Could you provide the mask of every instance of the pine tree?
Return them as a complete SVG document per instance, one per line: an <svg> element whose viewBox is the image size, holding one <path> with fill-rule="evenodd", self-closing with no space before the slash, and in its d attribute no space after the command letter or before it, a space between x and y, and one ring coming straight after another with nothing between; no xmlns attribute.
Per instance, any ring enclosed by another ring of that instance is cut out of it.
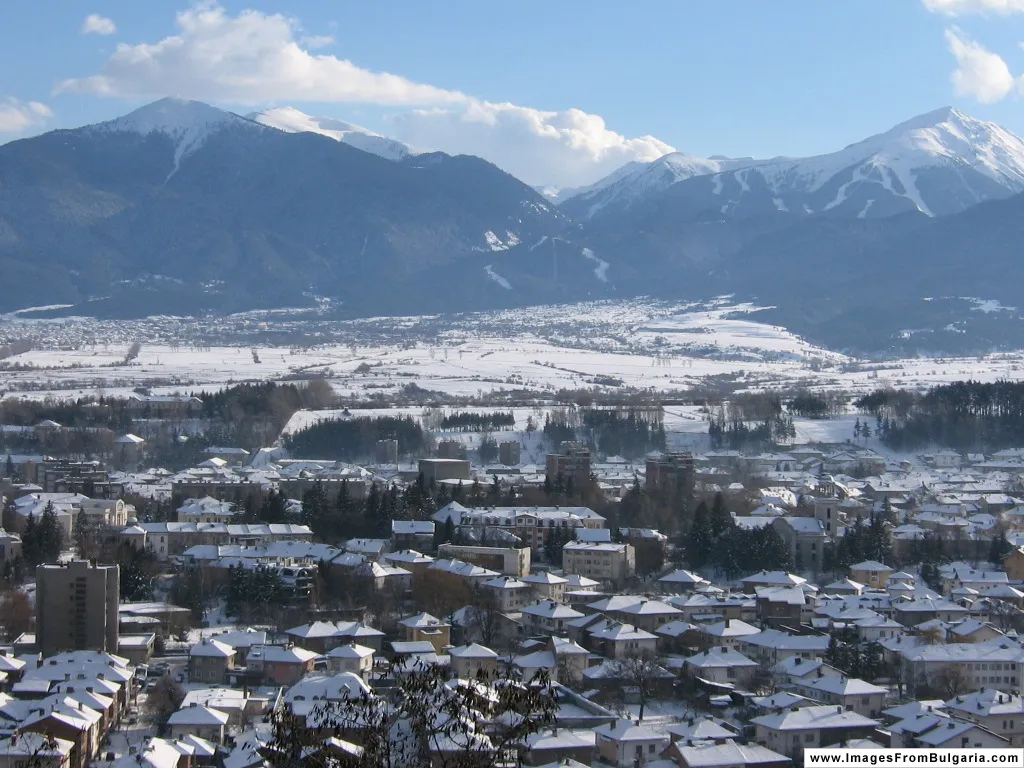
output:
<svg viewBox="0 0 1024 768"><path fill-rule="evenodd" d="M303 496L302 503L301 521L313 531L314 535L321 539L327 539L333 534L329 512L329 503L327 494L321 482L317 481Z"/></svg>
<svg viewBox="0 0 1024 768"><path fill-rule="evenodd" d="M735 525L734 521L726 505L724 496L721 492L717 492L714 497L709 519L709 523L712 536L717 540Z"/></svg>
<svg viewBox="0 0 1024 768"><path fill-rule="evenodd" d="M998 535L992 539L989 551L988 559L992 564L1000 565L1005 557L1014 551L1014 546L1008 541L1004 531L1000 531Z"/></svg>
<svg viewBox="0 0 1024 768"><path fill-rule="evenodd" d="M702 500L698 505L694 513L694 517L690 532L687 550L689 563L694 568L700 568L712 561L715 538L711 525L710 513L706 503Z"/></svg>
<svg viewBox="0 0 1024 768"><path fill-rule="evenodd" d="M45 508L37 529L39 552L42 562L54 562L58 561L63 548L64 534L52 502L48 502Z"/></svg>
<svg viewBox="0 0 1024 768"><path fill-rule="evenodd" d="M22 556L29 567L34 567L42 562L38 525L34 513L30 512L28 516L21 536L22 540Z"/></svg>

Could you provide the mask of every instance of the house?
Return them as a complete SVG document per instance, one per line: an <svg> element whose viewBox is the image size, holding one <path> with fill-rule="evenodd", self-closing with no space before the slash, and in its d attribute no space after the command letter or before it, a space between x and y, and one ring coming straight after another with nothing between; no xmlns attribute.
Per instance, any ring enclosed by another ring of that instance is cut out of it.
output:
<svg viewBox="0 0 1024 768"><path fill-rule="evenodd" d="M434 538L435 524L433 520L423 521L414 521L394 520L392 526L391 547L393 551L410 550L416 550L421 551L434 549Z"/></svg>
<svg viewBox="0 0 1024 768"><path fill-rule="evenodd" d="M889 576L895 571L884 564L876 561L865 561L849 566L850 578L854 581L863 584L872 589L885 589L888 584Z"/></svg>
<svg viewBox="0 0 1024 768"><path fill-rule="evenodd" d="M563 566L564 570L590 578L612 586L619 585L635 574L635 550L629 543L607 543L569 542L563 546Z"/></svg>
<svg viewBox="0 0 1024 768"><path fill-rule="evenodd" d="M912 646L902 652L903 666L903 677L911 694L920 684L934 685L947 668L955 668L971 689L994 688L1002 690L1019 689L1024 652L1017 644L1005 640L1000 642L980 643L956 643Z"/></svg>
<svg viewBox="0 0 1024 768"><path fill-rule="evenodd" d="M722 647L735 649L742 638L761 633L760 629L740 620L725 619L724 621L696 626L697 638L698 642L705 647Z"/></svg>
<svg viewBox="0 0 1024 768"><path fill-rule="evenodd" d="M313 671L313 662L317 657L316 653L294 645L282 646L266 645L252 648L249 652L247 662L248 671L266 683L282 686L291 685Z"/></svg>
<svg viewBox="0 0 1024 768"><path fill-rule="evenodd" d="M699 587L709 585L709 581L690 571L683 569L678 569L656 580L659 586L663 592L675 594L693 592Z"/></svg>
<svg viewBox="0 0 1024 768"><path fill-rule="evenodd" d="M802 695L822 703L840 705L844 708L870 718L878 718L886 706L887 689L872 684L860 679L843 676L823 676L796 684L796 692Z"/></svg>
<svg viewBox="0 0 1024 768"><path fill-rule="evenodd" d="M534 593L533 600L552 600L556 602L565 602L566 587L568 580L552 573L544 571L539 573L522 577L520 581L530 587Z"/></svg>
<svg viewBox="0 0 1024 768"><path fill-rule="evenodd" d="M233 523L236 514L234 505L228 502L218 500L209 496L199 498L191 498L186 500L183 506L179 507L176 512L178 522L205 523Z"/></svg>
<svg viewBox="0 0 1024 768"><path fill-rule="evenodd" d="M658 640L657 636L630 624L625 624L609 620L604 620L595 627L589 630L590 646L594 651L607 658L614 659L647 655L654 656L657 651Z"/></svg>
<svg viewBox="0 0 1024 768"><path fill-rule="evenodd" d="M401 620L397 623L402 629L405 642L413 642L426 641L432 644L436 653L442 653L443 649L450 644L450 633L451 625L425 612Z"/></svg>
<svg viewBox="0 0 1024 768"><path fill-rule="evenodd" d="M236 651L231 647L216 640L204 638L189 649L188 672L189 680L195 682L222 683L227 681L228 673L235 668Z"/></svg>
<svg viewBox="0 0 1024 768"><path fill-rule="evenodd" d="M592 604L588 608L593 609L597 606L607 603L604 608L595 608L603 611L608 615L622 622L630 622L639 628L652 633L665 624L682 618L682 611L674 606L661 601L631 596L622 596L621 600L612 599Z"/></svg>
<svg viewBox="0 0 1024 768"><path fill-rule="evenodd" d="M442 544L437 550L437 557L443 559L458 560L509 575L520 579L529 573L531 559L529 547L491 547L473 546L466 544Z"/></svg>
<svg viewBox="0 0 1024 768"><path fill-rule="evenodd" d="M967 617L970 610L949 600L938 598L920 598L900 602L895 605L894 612L895 620L906 627L915 627L927 621L937 620L949 623L957 622Z"/></svg>
<svg viewBox="0 0 1024 768"><path fill-rule="evenodd" d="M449 650L450 662L453 673L457 678L472 680L479 678L490 679L497 673L498 654L487 647L475 643L469 645L454 647Z"/></svg>
<svg viewBox="0 0 1024 768"><path fill-rule="evenodd" d="M499 576L482 583L482 588L487 592L494 595L497 610L503 613L511 613L518 612L526 605L530 603L533 591L529 585L518 579L508 576Z"/></svg>
<svg viewBox="0 0 1024 768"><path fill-rule="evenodd" d="M335 674L346 672L357 675L368 682L373 667L374 657L374 649L353 642L346 645L336 647L326 654L328 670Z"/></svg>
<svg viewBox="0 0 1024 768"><path fill-rule="evenodd" d="M844 578L831 583L824 587L823 590L826 594L835 595L861 595L866 588L864 584L861 584L848 578Z"/></svg>
<svg viewBox="0 0 1024 768"><path fill-rule="evenodd" d="M944 709L954 716L977 724L997 735L1009 740L1009 746L1018 747L1024 745L1024 700L1018 695L1003 692L996 689L988 688L973 693L957 696L944 704Z"/></svg>
<svg viewBox="0 0 1024 768"><path fill-rule="evenodd" d="M810 612L806 595L802 587L783 587L757 586L755 590L757 604L758 616L762 622L770 627L798 628L804 621L805 615L809 616Z"/></svg>
<svg viewBox="0 0 1024 768"><path fill-rule="evenodd" d="M803 585L808 583L805 578L782 571L763 571L741 579L743 590L747 593L753 593L757 587L794 587Z"/></svg>
<svg viewBox="0 0 1024 768"><path fill-rule="evenodd" d="M555 728L541 730L532 734L525 740L525 764L553 768L587 768L592 765L596 750L596 735L592 732Z"/></svg>
<svg viewBox="0 0 1024 768"><path fill-rule="evenodd" d="M836 705L800 707L784 712L757 717L751 721L755 728L755 736L757 743L779 753L795 758L802 753L804 749L825 747L857 738L870 738L879 722Z"/></svg>
<svg viewBox="0 0 1024 768"><path fill-rule="evenodd" d="M72 752L75 746L73 741L31 732L15 733L0 740L0 768L24 768L30 765L40 768L72 768Z"/></svg>
<svg viewBox="0 0 1024 768"><path fill-rule="evenodd" d="M702 741L689 744L679 742L673 743L666 752L666 756L675 760L677 764L683 768L791 768L792 760L765 747L755 744L742 745L729 741L723 743Z"/></svg>
<svg viewBox="0 0 1024 768"><path fill-rule="evenodd" d="M564 635L566 631L568 622L583 617L584 614L569 607L553 601L544 601L527 606L522 609L523 624L526 634L531 636L548 635Z"/></svg>
<svg viewBox="0 0 1024 768"><path fill-rule="evenodd" d="M689 743L701 741L715 741L736 739L740 735L735 728L705 715L704 717L691 717L681 723L669 727L668 732L672 742L678 742Z"/></svg>
<svg viewBox="0 0 1024 768"><path fill-rule="evenodd" d="M173 738L183 738L193 735L216 744L223 744L229 716L218 710L194 703L173 713L168 720L168 725L170 733Z"/></svg>
<svg viewBox="0 0 1024 768"><path fill-rule="evenodd" d="M769 629L757 634L741 637L738 642L738 650L768 667L773 667L779 663L792 657L800 657L807 661L819 658L827 651L830 637L818 635L794 635L773 629Z"/></svg>
<svg viewBox="0 0 1024 768"><path fill-rule="evenodd" d="M622 768L631 768L657 759L668 742L665 736L646 726L636 724L629 720L618 720L595 728L597 752L601 759Z"/></svg>
<svg viewBox="0 0 1024 768"><path fill-rule="evenodd" d="M937 723L931 729L916 735L913 740L914 746L918 747L938 749L999 748L1009 748L1009 740L998 735L975 723L949 718Z"/></svg>
<svg viewBox="0 0 1024 768"><path fill-rule="evenodd" d="M744 686L750 682L759 666L758 662L752 660L737 651L726 648L712 648L685 659L684 664L686 671L694 678L716 684Z"/></svg>
<svg viewBox="0 0 1024 768"><path fill-rule="evenodd" d="M530 651L513 657L512 664L519 669L524 680L532 680L541 670L550 676L551 681L572 684L579 682L588 666L590 652L576 643L564 637L550 637L546 643L533 643L528 650L524 645L524 650Z"/></svg>

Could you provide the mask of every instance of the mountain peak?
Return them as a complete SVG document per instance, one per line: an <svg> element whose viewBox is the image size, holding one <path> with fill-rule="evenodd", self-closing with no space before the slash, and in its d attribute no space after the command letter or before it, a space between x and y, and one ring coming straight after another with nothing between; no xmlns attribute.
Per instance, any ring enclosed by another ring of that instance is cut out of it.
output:
<svg viewBox="0 0 1024 768"><path fill-rule="evenodd" d="M141 107L119 118L99 124L108 130L136 132L145 135L154 132L159 132L171 135L192 129L200 125L210 127L223 124L249 122L237 115L202 102L174 97L166 97Z"/></svg>
<svg viewBox="0 0 1024 768"><path fill-rule="evenodd" d="M176 173L183 159L201 147L210 136L224 129L237 126L246 129L264 131L264 126L232 113L201 102L174 97L165 97L113 120L88 127L91 131L122 133L133 133L143 136L162 134L170 138L174 145L174 161L168 179Z"/></svg>

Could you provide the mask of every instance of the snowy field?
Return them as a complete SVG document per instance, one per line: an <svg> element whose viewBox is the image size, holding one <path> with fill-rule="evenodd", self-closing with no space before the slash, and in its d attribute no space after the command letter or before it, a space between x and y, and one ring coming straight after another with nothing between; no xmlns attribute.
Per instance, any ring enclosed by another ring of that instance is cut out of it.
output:
<svg viewBox="0 0 1024 768"><path fill-rule="evenodd" d="M865 391L884 386L921 387L953 380L1019 379L1024 368L1024 352L971 358L915 359L879 362L857 360L815 346L779 327L758 322L757 308L720 301L697 307L642 300L541 307L466 315L326 321L310 313L250 313L212 320L160 317L143 321L107 322L91 320L32 321L16 316L0 317L0 339L29 339L34 349L0 360L0 393L31 397L127 394L140 385L159 393L212 390L243 381L327 378L339 394L361 398L394 393L411 384L433 391L470 396L499 390L526 389L551 393L560 389L633 387L668 392L704 385L749 390L807 387ZM127 352L134 342L142 343L138 358L125 363ZM700 421L680 411L678 432L687 432L687 422Z"/></svg>

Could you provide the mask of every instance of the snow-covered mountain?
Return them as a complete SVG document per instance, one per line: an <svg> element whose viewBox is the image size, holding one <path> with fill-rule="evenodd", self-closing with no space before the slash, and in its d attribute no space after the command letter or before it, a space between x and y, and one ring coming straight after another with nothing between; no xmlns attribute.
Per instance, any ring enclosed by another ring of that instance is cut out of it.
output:
<svg viewBox="0 0 1024 768"><path fill-rule="evenodd" d="M0 310L35 304L90 303L90 311L103 312L99 300L120 311L188 311L310 303L312 294L372 305L382 285L407 278L410 293L431 285L431 269L465 258L502 251L558 234L566 225L564 217L528 186L488 162L475 157L430 153L395 161L305 132L285 132L198 102L165 98L114 120L76 129L64 129L0 145L0 281L8 289L0 299Z"/></svg>
<svg viewBox="0 0 1024 768"><path fill-rule="evenodd" d="M202 147L210 137L224 130L239 130L247 132L263 132L266 128L246 118L201 102L171 97L167 97L137 109L126 115L81 129L88 133L126 133L146 137L156 134L168 137L174 145L174 164L170 175L175 173L184 159Z"/></svg>
<svg viewBox="0 0 1024 768"><path fill-rule="evenodd" d="M395 139L390 138L353 124L332 118L311 116L291 107L268 109L250 114L249 118L261 124L291 133L311 132L320 134L390 160L401 160L411 155L421 154L423 151Z"/></svg>
<svg viewBox="0 0 1024 768"><path fill-rule="evenodd" d="M912 119L837 152L806 158L773 160L738 169L732 169L674 184L657 199L647 198L666 215L670 210L682 215L748 217L779 213L804 214L819 213L858 218L876 218L914 210L932 217L956 213L983 201L1003 198L1024 190L1024 140L997 125L972 118L948 107Z"/></svg>
<svg viewBox="0 0 1024 768"><path fill-rule="evenodd" d="M702 158L675 151L651 162L632 161L590 186L573 190L571 194L561 193L557 199L563 211L576 218L591 219L604 214L623 212L683 180L749 166L759 162L750 158L734 159L720 157Z"/></svg>

